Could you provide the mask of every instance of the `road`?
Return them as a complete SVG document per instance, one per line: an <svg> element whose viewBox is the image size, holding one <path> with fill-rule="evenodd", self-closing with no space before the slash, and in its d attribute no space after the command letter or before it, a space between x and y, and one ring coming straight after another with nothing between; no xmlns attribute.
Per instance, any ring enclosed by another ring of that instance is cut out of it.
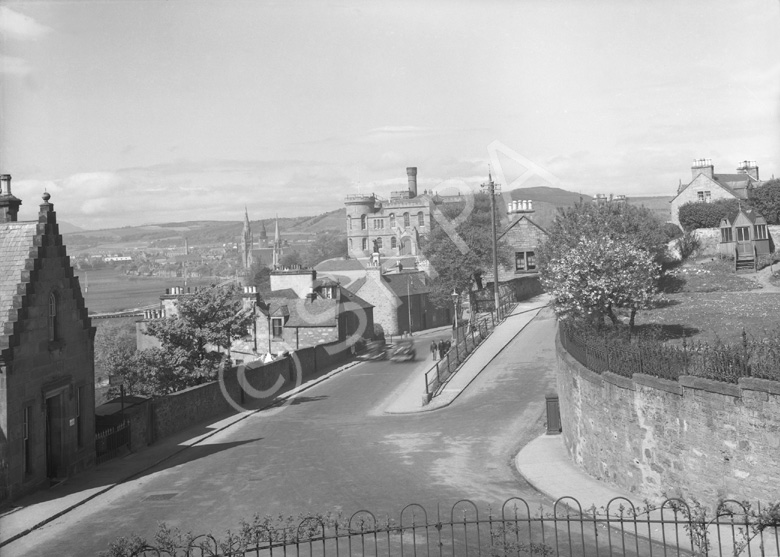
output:
<svg viewBox="0 0 780 557"><path fill-rule="evenodd" d="M382 412L392 395L419 367L431 364L426 342L421 340L418 354L427 360L413 364L361 363L302 393L295 401L279 413L259 412L186 451L143 476L119 486L2 549L2 555L91 555L107 548L108 542L131 532L151 537L159 522L197 533L236 530L242 519L250 521L254 515L294 515L339 510L349 514L362 508L396 518L403 506L414 501L430 509L441 503L443 510L464 497L494 508L510 496L523 496L534 502L543 500L513 469L510 461L522 445L543 432L544 395L553 389L555 320L547 308L512 341L451 406L430 412L407 415L390 415Z"/></svg>

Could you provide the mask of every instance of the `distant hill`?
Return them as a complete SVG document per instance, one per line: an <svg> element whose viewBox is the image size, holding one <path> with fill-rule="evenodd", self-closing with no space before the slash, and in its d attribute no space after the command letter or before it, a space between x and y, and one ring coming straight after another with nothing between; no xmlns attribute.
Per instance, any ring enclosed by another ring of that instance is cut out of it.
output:
<svg viewBox="0 0 780 557"><path fill-rule="evenodd" d="M81 232L86 230L82 228L65 221L58 221L58 225L60 234L64 234L76 232Z"/></svg>
<svg viewBox="0 0 780 557"><path fill-rule="evenodd" d="M234 244L239 241L243 226L241 221L189 221L176 223L151 224L103 230L85 230L68 223L60 223L61 233L65 235L68 247L84 250L97 247L101 249L140 247L160 247L183 246L185 236L191 246ZM512 200L530 199L534 201L533 220L545 229L551 225L559 208L573 205L582 199L587 202L592 201L592 197L558 188L543 186L513 189L509 193ZM292 244L305 244L324 231L345 231L346 211L343 207L314 216L279 218L279 227L282 238ZM655 213L665 222L668 218L670 197L629 197L629 203L644 205ZM259 240L262 222L264 222L269 242L273 240L274 228L274 218L261 221L250 221L255 241Z"/></svg>

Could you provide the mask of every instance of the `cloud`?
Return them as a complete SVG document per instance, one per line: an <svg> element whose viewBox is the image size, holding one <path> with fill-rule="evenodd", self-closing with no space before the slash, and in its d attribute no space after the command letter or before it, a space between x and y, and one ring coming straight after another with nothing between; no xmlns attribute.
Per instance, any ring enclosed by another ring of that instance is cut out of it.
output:
<svg viewBox="0 0 780 557"><path fill-rule="evenodd" d="M0 74L9 75L26 75L32 72L32 66L25 60L21 58L10 56L0 54Z"/></svg>
<svg viewBox="0 0 780 557"><path fill-rule="evenodd" d="M0 9L0 33L5 37L20 40L36 40L43 37L52 31L52 29L37 22L32 18L3 6Z"/></svg>

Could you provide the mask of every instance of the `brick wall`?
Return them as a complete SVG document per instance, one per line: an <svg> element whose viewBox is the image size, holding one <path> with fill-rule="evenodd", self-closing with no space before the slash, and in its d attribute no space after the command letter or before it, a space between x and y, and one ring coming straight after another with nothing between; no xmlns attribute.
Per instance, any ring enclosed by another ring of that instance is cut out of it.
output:
<svg viewBox="0 0 780 557"><path fill-rule="evenodd" d="M676 382L639 374L629 378L607 373L599 375L588 370L575 360L556 342L558 366L557 384L565 444L572 459L594 477L642 497L657 498L663 495L693 497L709 505L721 497L765 501L780 499L780 468L776 465L780 452L780 383L756 379L743 379L736 385L687 376Z"/></svg>

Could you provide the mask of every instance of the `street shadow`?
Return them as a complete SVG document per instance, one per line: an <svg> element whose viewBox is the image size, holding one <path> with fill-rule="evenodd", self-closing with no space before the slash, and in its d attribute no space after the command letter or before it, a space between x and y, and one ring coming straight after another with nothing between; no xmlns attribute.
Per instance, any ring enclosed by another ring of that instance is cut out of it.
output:
<svg viewBox="0 0 780 557"><path fill-rule="evenodd" d="M329 398L327 395L321 395L317 396L307 396L295 397L290 400L288 404L292 406L306 403L320 401Z"/></svg>
<svg viewBox="0 0 780 557"><path fill-rule="evenodd" d="M183 447L181 451L170 456L161 462L134 475L129 480L133 480L168 469L179 466L205 458L231 449L264 440L262 436L256 438L240 441L221 443L209 444L207 439L201 444L187 447Z"/></svg>

